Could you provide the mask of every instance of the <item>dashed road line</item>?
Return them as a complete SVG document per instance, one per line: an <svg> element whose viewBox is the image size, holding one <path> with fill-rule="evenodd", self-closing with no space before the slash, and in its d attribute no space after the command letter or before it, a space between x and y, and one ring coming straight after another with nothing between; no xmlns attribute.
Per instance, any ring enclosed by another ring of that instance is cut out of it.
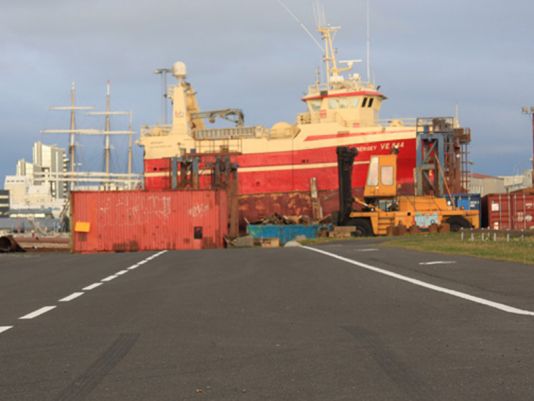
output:
<svg viewBox="0 0 534 401"><path fill-rule="evenodd" d="M457 262L453 261L430 261L428 262L420 262L419 265L443 265L454 264Z"/></svg>
<svg viewBox="0 0 534 401"><path fill-rule="evenodd" d="M14 327L15 326L0 326L0 333L2 333Z"/></svg>
<svg viewBox="0 0 534 401"><path fill-rule="evenodd" d="M83 295L85 293L83 292L75 292L71 294L70 295L59 300L59 302L68 302L73 300Z"/></svg>
<svg viewBox="0 0 534 401"><path fill-rule="evenodd" d="M101 282L97 282L83 288L84 291L89 291L94 289L104 284Z"/></svg>
<svg viewBox="0 0 534 401"><path fill-rule="evenodd" d="M126 274L129 270L133 270L146 263L154 259L167 252L168 251L161 251L127 268L105 278L100 281L102 282L96 282L83 288L82 292L75 292L59 300L59 302L68 302L73 300L85 294L83 291L89 291L94 289L104 284L104 282L108 282L122 275ZM25 320L33 319L46 313L58 307L54 305L52 306L45 306L27 314L18 319ZM14 327L15 326L0 326L0 333L2 333Z"/></svg>
<svg viewBox="0 0 534 401"><path fill-rule="evenodd" d="M387 270L363 263L312 247L304 246L302 248L315 252L346 262L359 267L403 281L432 290L438 292L443 293L489 307L512 314L530 316L534 316L534 311L525 310L517 308L504 304L478 297L465 293L432 284L395 273Z"/></svg>
<svg viewBox="0 0 534 401"><path fill-rule="evenodd" d="M45 306L19 318L19 319L26 320L32 319L50 311L56 308L56 306Z"/></svg>

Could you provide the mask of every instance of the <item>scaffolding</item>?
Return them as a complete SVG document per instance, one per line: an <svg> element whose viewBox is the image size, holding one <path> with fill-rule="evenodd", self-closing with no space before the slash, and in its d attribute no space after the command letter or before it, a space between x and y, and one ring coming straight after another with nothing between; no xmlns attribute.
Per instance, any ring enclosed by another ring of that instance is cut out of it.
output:
<svg viewBox="0 0 534 401"><path fill-rule="evenodd" d="M455 119L451 117L433 117L429 118L418 118L416 124L417 135L416 140L417 151L416 160L416 194L441 196L462 193L466 192L469 184L469 157L468 146L471 140L471 134L469 129L455 127Z"/></svg>

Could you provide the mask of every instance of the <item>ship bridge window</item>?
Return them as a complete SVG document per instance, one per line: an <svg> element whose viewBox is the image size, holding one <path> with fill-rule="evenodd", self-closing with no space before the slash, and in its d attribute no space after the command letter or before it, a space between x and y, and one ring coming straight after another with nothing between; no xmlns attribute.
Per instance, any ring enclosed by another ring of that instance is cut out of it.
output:
<svg viewBox="0 0 534 401"><path fill-rule="evenodd" d="M374 98L370 98L369 100L368 107L370 108L372 107L374 102Z"/></svg>
<svg viewBox="0 0 534 401"><path fill-rule="evenodd" d="M328 102L328 106L330 110L339 108L339 99L335 99L335 98L333 99L329 99Z"/></svg>
<svg viewBox="0 0 534 401"><path fill-rule="evenodd" d="M368 99L366 96L363 100L362 104L362 108L363 108L367 107L367 103Z"/></svg>
<svg viewBox="0 0 534 401"><path fill-rule="evenodd" d="M328 104L330 109L345 109L357 107L358 103L358 99L355 97L345 97L341 98L332 98L328 100Z"/></svg>
<svg viewBox="0 0 534 401"><path fill-rule="evenodd" d="M314 101L309 101L308 103L312 112L316 112L320 111L321 107L321 100L312 100Z"/></svg>

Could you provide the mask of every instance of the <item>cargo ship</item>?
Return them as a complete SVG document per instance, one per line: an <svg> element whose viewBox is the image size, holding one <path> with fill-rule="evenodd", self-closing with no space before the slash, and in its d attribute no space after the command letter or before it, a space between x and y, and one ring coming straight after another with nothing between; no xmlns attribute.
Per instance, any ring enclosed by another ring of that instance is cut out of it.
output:
<svg viewBox="0 0 534 401"><path fill-rule="evenodd" d="M398 151L397 181L401 193L414 193L414 168L416 164L416 121L396 120L382 121L379 116L382 104L387 98L376 84L364 79L353 70L358 60L338 60L333 40L338 27L324 26L318 28L324 43L324 76L318 76L302 99L307 109L296 116L295 123L279 122L270 127L245 126L243 114L239 109L201 111L193 87L187 80L186 65L181 62L176 62L171 71L178 82L167 89L166 96L172 101L172 123L142 127L139 143L144 149L144 174L146 191L170 189L171 158L193 153L201 155L229 153L239 165L238 174L239 211L242 218L252 221L272 214L320 216L334 212L338 206L338 187L336 146L356 147L359 152L353 173L353 181L356 192L363 188L370 156ZM212 123L219 117L234 122L235 126L227 128L209 128L207 123Z"/></svg>

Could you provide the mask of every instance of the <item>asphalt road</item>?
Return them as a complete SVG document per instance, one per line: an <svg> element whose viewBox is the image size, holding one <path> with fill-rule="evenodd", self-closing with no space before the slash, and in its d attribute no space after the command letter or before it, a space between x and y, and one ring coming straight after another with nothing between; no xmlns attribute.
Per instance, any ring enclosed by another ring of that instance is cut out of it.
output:
<svg viewBox="0 0 534 401"><path fill-rule="evenodd" d="M376 241L358 241L314 247L321 251L299 248L95 255L44 254L0 255L0 401L235 400L382 400L485 400L534 400L534 267L516 264L383 248Z"/></svg>

